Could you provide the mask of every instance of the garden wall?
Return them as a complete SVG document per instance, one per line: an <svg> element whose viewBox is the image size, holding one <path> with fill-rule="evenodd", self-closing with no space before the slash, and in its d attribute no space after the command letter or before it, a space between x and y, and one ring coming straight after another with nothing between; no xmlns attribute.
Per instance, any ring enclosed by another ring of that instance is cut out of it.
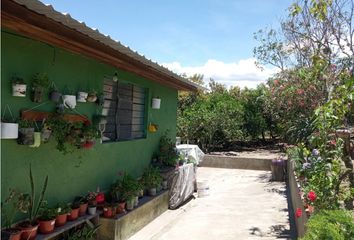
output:
<svg viewBox="0 0 354 240"><path fill-rule="evenodd" d="M297 184L294 172L294 166L293 162L289 159L287 165L288 171L288 179L290 191L290 196L292 204L294 211L296 211L296 209L300 208L302 212L302 214L300 217L296 217L294 218L296 227L297 235L299 237L303 237L305 233L306 230L305 225L308 219L307 215L305 211L304 205L300 195L300 190L298 184Z"/></svg>
<svg viewBox="0 0 354 240"><path fill-rule="evenodd" d="M30 163L31 163L38 192L46 174L50 175L46 197L50 204L60 201L70 202L75 195L85 194L90 190L95 190L98 186L103 190L108 189L111 183L116 179L118 171L126 171L135 176L139 176L149 163L153 153L157 148L160 136L169 128L171 137L175 138L176 126L177 92L176 90L160 85L146 79L112 67L89 58L68 52L41 42L26 38L15 33L2 29L1 46L2 65L1 70L1 102L2 110L7 103L17 119L21 109L35 108L35 110L53 112L56 105L47 99L40 105L30 101L29 94L24 98L11 96L11 77L15 74L24 78L28 85L33 74L40 72L46 72L51 80L55 82L56 86L61 90L66 87L76 91L81 89L89 91L93 89L102 92L103 79L105 75L112 76L116 71L120 79L148 89L147 110L147 124L151 121L159 125L159 130L155 133L147 133L146 139L110 143L98 144L91 150L79 150L72 154L64 155L55 148L55 143L53 139L48 143L43 144L38 148L32 148L17 144L15 140L1 140L1 187L3 200L7 195L9 188L14 188L24 192L30 192L28 176ZM100 108L94 103L78 103L76 110L92 119L92 115L100 112ZM152 111L150 104L153 96L162 98L161 109Z"/></svg>

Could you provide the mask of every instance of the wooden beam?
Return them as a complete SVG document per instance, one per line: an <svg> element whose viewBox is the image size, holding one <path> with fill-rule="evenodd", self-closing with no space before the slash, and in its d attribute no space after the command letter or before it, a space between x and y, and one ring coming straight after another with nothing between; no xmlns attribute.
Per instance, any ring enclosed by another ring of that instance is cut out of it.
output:
<svg viewBox="0 0 354 240"><path fill-rule="evenodd" d="M137 60L114 49L79 32L51 19L30 10L10 0L2 0L1 23L2 27L12 30L31 38L37 40L65 49L71 52L83 55L97 60L123 70L134 73L140 76L167 86L180 90L190 90L195 91L197 88L181 81L178 79L163 73Z"/></svg>

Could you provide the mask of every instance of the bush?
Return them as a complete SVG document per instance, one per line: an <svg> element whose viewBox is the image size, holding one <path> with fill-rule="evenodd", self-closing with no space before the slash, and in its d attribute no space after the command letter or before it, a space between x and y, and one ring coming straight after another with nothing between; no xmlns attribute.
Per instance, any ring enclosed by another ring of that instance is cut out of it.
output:
<svg viewBox="0 0 354 240"><path fill-rule="evenodd" d="M306 224L307 228L307 231L303 239L304 240L316 240L320 239L323 240L327 239L336 240L341 240L354 239L354 221L353 216L350 212L342 210L324 210L319 212L309 219L308 223Z"/></svg>

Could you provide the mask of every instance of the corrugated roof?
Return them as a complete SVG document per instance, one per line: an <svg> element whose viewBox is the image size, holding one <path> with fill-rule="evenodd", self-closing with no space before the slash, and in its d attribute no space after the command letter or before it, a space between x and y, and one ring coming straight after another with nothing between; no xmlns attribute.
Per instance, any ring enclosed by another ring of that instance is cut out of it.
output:
<svg viewBox="0 0 354 240"><path fill-rule="evenodd" d="M100 33L98 29L93 29L88 26L83 22L81 22L73 18L67 13L62 13L55 10L52 5L47 5L37 0L11 0L17 3L36 13L44 15L49 18L81 33L119 52L128 56L135 60L153 68L158 71L162 73L170 76L178 80L195 88L202 88L202 87L186 79L153 61L126 46L124 46L121 42L113 40L109 35L105 35L102 33Z"/></svg>

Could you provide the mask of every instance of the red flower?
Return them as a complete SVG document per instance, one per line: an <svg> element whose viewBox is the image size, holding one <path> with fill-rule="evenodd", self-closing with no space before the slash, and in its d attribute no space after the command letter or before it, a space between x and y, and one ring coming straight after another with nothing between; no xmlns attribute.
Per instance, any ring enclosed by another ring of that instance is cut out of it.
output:
<svg viewBox="0 0 354 240"><path fill-rule="evenodd" d="M277 80L274 80L274 85L275 85L279 84L279 80L275 79Z"/></svg>
<svg viewBox="0 0 354 240"><path fill-rule="evenodd" d="M335 146L336 144L336 140L332 140L328 143L331 145Z"/></svg>
<svg viewBox="0 0 354 240"><path fill-rule="evenodd" d="M297 218L301 217L302 215L302 209L301 208L297 208L295 214Z"/></svg>
<svg viewBox="0 0 354 240"><path fill-rule="evenodd" d="M304 91L303 89L297 89L297 94L301 95L305 92Z"/></svg>
<svg viewBox="0 0 354 240"><path fill-rule="evenodd" d="M307 196L308 199L313 202L315 201L317 197L314 191L310 191Z"/></svg>

